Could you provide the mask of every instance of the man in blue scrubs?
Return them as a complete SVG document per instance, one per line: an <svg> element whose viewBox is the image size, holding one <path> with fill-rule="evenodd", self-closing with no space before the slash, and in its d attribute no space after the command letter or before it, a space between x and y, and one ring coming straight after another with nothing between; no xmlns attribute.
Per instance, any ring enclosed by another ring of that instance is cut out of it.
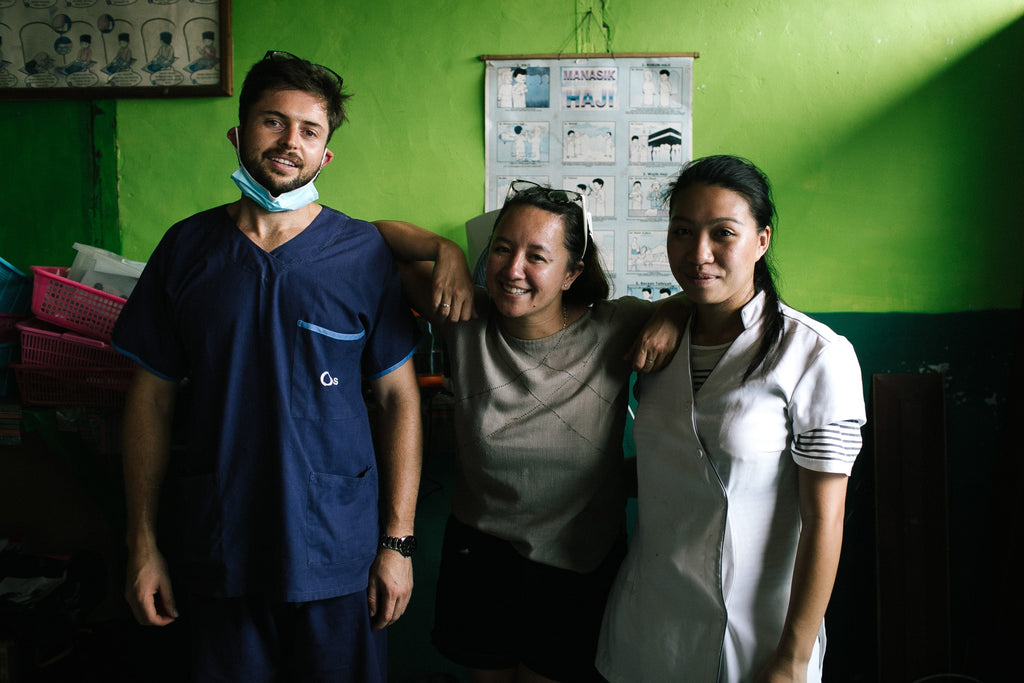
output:
<svg viewBox="0 0 1024 683"><path fill-rule="evenodd" d="M320 204L312 181L333 156L326 143L345 117L342 79L331 70L285 53L270 52L248 73L240 96L239 125L227 133L240 161L233 178L243 194L238 201L199 213L174 225L162 238L118 321L112 341L138 363L125 412L124 470L126 483L128 564L126 597L139 623L166 626L187 609L193 633L193 668L197 681L386 681L385 627L403 614L412 590L413 522L421 463L419 392L411 359L418 335L388 249L374 227ZM161 485L171 468L181 475L184 591L176 597L156 532ZM182 450L172 449L172 418L177 410L183 420ZM373 440L363 392L364 380L377 407Z"/></svg>

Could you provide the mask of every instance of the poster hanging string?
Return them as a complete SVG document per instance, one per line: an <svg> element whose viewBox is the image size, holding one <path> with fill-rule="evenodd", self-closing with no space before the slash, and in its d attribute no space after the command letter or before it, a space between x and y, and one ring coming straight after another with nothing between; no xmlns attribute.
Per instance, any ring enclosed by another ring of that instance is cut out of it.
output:
<svg viewBox="0 0 1024 683"><path fill-rule="evenodd" d="M611 28L604 19L604 11L606 7L606 0L577 0L577 13L581 16L576 25L557 50L557 54L566 54L569 44L575 39L576 53L595 53L591 36L597 31L603 39L605 53L613 54L611 38ZM600 18L595 11L594 5L597 5Z"/></svg>
<svg viewBox="0 0 1024 683"><path fill-rule="evenodd" d="M580 24L585 30L585 35L577 43L580 52L594 52L594 42L591 37L595 29L603 39L605 52L614 53L611 42L611 29L604 17L607 6L607 0L590 1L591 5L583 15ZM598 7L599 15L595 13L594 7Z"/></svg>

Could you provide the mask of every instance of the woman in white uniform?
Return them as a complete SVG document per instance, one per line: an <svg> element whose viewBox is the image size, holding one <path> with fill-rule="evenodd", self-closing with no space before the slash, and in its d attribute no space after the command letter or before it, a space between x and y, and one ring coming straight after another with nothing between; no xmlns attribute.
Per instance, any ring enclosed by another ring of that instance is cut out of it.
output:
<svg viewBox="0 0 1024 683"><path fill-rule="evenodd" d="M845 338L779 301L769 261L775 211L767 177L751 163L735 157L717 156L690 162L670 189L667 248L673 274L695 309L675 359L663 372L643 377L638 386L639 407L633 429L639 467L638 526L605 611L597 663L602 674L613 683L632 681L820 681L824 652L824 615L833 585L841 548L847 480L861 445L860 428L865 422L862 379L855 351Z"/></svg>

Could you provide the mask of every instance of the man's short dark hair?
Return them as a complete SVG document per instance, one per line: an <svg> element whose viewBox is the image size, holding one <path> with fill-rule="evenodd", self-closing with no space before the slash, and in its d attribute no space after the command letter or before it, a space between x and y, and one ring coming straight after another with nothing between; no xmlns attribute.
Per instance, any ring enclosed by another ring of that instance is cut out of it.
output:
<svg viewBox="0 0 1024 683"><path fill-rule="evenodd" d="M328 142L332 134L347 118L344 104L351 96L343 92L343 82L340 76L328 68L284 52L268 52L265 57L254 65L245 77L239 99L239 122L243 126L247 123L249 112L258 100L268 91L297 90L312 95L323 101L328 121Z"/></svg>

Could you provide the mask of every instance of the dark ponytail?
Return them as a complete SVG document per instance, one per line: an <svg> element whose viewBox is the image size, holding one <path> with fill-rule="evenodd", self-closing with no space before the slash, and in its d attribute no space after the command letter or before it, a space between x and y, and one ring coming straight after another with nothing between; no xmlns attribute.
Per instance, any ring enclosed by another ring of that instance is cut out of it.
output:
<svg viewBox="0 0 1024 683"><path fill-rule="evenodd" d="M771 357L776 348L782 336L783 318L780 308L781 301L774 282L775 276L774 268L767 257L767 253L755 263L754 274L755 291L763 291L765 295L765 301L762 315L763 329L761 340L758 350L743 376L744 381L750 378L762 364L767 362L766 369L771 366Z"/></svg>

